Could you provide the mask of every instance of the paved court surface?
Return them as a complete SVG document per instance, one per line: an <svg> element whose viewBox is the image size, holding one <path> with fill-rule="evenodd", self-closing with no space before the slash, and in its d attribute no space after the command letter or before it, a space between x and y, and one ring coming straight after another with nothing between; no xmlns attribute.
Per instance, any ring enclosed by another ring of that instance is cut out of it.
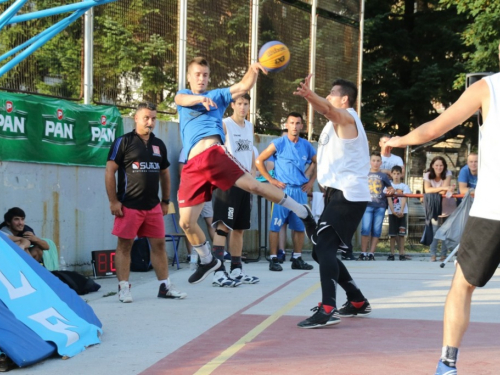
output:
<svg viewBox="0 0 500 375"><path fill-rule="evenodd" d="M197 285L189 285L187 280L191 272L186 263L181 270L170 269L171 278L179 289L188 293L186 300L159 300L156 296L158 286L153 273L133 273L131 280L134 303L120 304L116 295L104 297L107 293L116 291L116 280L112 278L96 280L103 286L99 292L84 296L102 321L104 332L101 343L70 359L51 358L28 368L12 370L11 374L90 374L94 375L135 374L151 375L170 374L306 374L372 375L433 374L441 349L443 306L454 268L451 262L442 270L437 263L429 263L426 258L403 262L388 262L382 257L374 262L346 262L347 267L372 305L373 313L367 318L344 318L340 324L326 328L311 330L297 328L295 324L311 314L310 309L320 301L318 265L311 271L292 270L287 260L283 272L269 272L267 262L252 263L244 266L247 273L261 278L261 283L253 285L242 285L236 288L215 288L211 286L211 277ZM488 286L477 290L474 296L470 327L465 337L458 364L459 374L500 374L500 368L500 274L498 271ZM339 288L339 306L345 302L345 293Z"/></svg>

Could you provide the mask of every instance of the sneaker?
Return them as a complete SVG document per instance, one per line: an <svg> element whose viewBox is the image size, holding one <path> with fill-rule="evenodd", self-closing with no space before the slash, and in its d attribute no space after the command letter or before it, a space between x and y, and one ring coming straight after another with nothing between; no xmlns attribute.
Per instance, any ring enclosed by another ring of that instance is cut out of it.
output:
<svg viewBox="0 0 500 375"><path fill-rule="evenodd" d="M123 281L119 282L118 291L119 289L118 297L119 295L119 301L123 303L129 303L133 302L132 296L130 291L131 285L126 281Z"/></svg>
<svg viewBox="0 0 500 375"><path fill-rule="evenodd" d="M188 279L189 283L194 284L198 283L202 281L213 271L214 271L220 267L222 263L221 261L214 257L210 263L206 264L199 264L197 268L193 274Z"/></svg>
<svg viewBox="0 0 500 375"><path fill-rule="evenodd" d="M445 364L440 360L439 361L436 370L435 375L457 375L457 368L448 366Z"/></svg>
<svg viewBox="0 0 500 375"><path fill-rule="evenodd" d="M389 261L393 261L395 260L395 256L393 255L389 255L387 259ZM401 257L400 255L400 259L401 261Z"/></svg>
<svg viewBox="0 0 500 375"><path fill-rule="evenodd" d="M320 302L319 304L310 310L314 312L312 316L298 323L298 327L310 329L311 328L318 328L326 326L340 323L340 319L337 318L333 320L330 320L334 313L335 309L329 314L325 311L323 306Z"/></svg>
<svg viewBox="0 0 500 375"><path fill-rule="evenodd" d="M174 286L171 284L169 289L168 290L165 284L166 283L162 283L159 288L158 296L159 298L174 299L183 299L188 295L184 292L181 292L176 290Z"/></svg>
<svg viewBox="0 0 500 375"><path fill-rule="evenodd" d="M286 261L286 254L284 250L280 249L279 248L277 255L277 257L279 261L279 263L284 263L282 262Z"/></svg>
<svg viewBox="0 0 500 375"><path fill-rule="evenodd" d="M224 261L227 262L231 262L231 254L228 252L227 251L224 255Z"/></svg>
<svg viewBox="0 0 500 375"><path fill-rule="evenodd" d="M301 218L304 224L306 233L309 239L312 239L312 237L315 233L317 224L311 211L311 210L308 205L304 204L303 205L307 211L308 214L307 214L306 218Z"/></svg>
<svg viewBox="0 0 500 375"><path fill-rule="evenodd" d="M230 276L230 278L236 281L238 281L245 284L255 284L259 282L261 280L257 277L253 276L251 276L244 274L241 268L235 268L231 271Z"/></svg>
<svg viewBox="0 0 500 375"><path fill-rule="evenodd" d="M334 312L337 317L364 317L370 315L372 310L369 302L365 299L360 307L355 307L352 302L348 301L337 311Z"/></svg>
<svg viewBox="0 0 500 375"><path fill-rule="evenodd" d="M277 257L275 257L270 260L269 269L271 271L281 271L283 270L279 263L279 261Z"/></svg>
<svg viewBox="0 0 500 375"><path fill-rule="evenodd" d="M399 260L401 261L405 261L409 259L404 255L399 255Z"/></svg>
<svg viewBox="0 0 500 375"><path fill-rule="evenodd" d="M291 266L292 269L307 270L312 270L313 268L313 266L303 261L302 257L297 257L299 258L293 258L293 260Z"/></svg>
<svg viewBox="0 0 500 375"><path fill-rule="evenodd" d="M347 261L352 260L356 260L356 258L354 256L352 252L347 252L343 254L342 253L341 258L342 260L346 260Z"/></svg>
<svg viewBox="0 0 500 375"><path fill-rule="evenodd" d="M225 271L218 271L214 273L212 284L213 287L236 287L240 285L241 285L241 281L238 281L231 279Z"/></svg>
<svg viewBox="0 0 500 375"><path fill-rule="evenodd" d="M368 256L366 260L371 261L375 261L375 259L374 254L370 253L369 255L368 253Z"/></svg>
<svg viewBox="0 0 500 375"><path fill-rule="evenodd" d="M367 256L362 253L361 253L358 258L357 261L362 261L367 260Z"/></svg>

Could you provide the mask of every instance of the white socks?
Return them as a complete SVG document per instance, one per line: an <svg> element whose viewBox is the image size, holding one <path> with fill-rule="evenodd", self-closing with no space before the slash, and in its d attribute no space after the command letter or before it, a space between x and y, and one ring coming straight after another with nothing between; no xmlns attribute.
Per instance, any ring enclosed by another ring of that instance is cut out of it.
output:
<svg viewBox="0 0 500 375"><path fill-rule="evenodd" d="M308 214L308 213L305 207L301 204L294 200L293 198L289 197L285 194L284 195L284 196L280 202L278 204L290 210L296 214L299 218L306 218Z"/></svg>

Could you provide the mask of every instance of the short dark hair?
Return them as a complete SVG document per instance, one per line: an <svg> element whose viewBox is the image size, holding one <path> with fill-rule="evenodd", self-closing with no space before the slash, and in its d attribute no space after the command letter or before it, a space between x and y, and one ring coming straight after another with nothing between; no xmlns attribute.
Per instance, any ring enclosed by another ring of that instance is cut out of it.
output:
<svg viewBox="0 0 500 375"><path fill-rule="evenodd" d="M385 133L381 135L379 139L380 140L382 140L384 138L388 138L390 139L391 137L392 136L386 133Z"/></svg>
<svg viewBox="0 0 500 375"><path fill-rule="evenodd" d="M240 99L245 99L249 101L249 102L251 101L251 97L250 96L248 93L245 93L245 94L235 99L234 101L237 101L235 100L242 98Z"/></svg>
<svg viewBox="0 0 500 375"><path fill-rule="evenodd" d="M190 66L194 64L198 64L199 65L208 67L210 70L210 67L208 61L203 57L199 56L194 58L188 63L187 70L189 71Z"/></svg>
<svg viewBox="0 0 500 375"><path fill-rule="evenodd" d="M289 117L296 117L300 118L303 123L304 120L302 114L301 114L297 112L292 112L288 113L288 114L286 118L288 120Z"/></svg>
<svg viewBox="0 0 500 375"><path fill-rule="evenodd" d="M4 215L4 221L7 223L11 223L12 219L15 217L20 217L24 218L26 217L25 213L21 208L17 207L12 207L14 208L10 208Z"/></svg>
<svg viewBox="0 0 500 375"><path fill-rule="evenodd" d="M348 100L349 106L353 107L356 101L358 92L357 86L352 82L347 80L341 79L337 79L332 83L332 87L336 86L340 86L341 87L340 94L343 96L347 96Z"/></svg>
<svg viewBox="0 0 500 375"><path fill-rule="evenodd" d="M381 157L381 153L378 151L372 151L370 155L370 157L375 156L382 158Z"/></svg>
<svg viewBox="0 0 500 375"><path fill-rule="evenodd" d="M402 167L398 165L396 165L391 168L391 172L397 171L398 172L402 173Z"/></svg>
<svg viewBox="0 0 500 375"><path fill-rule="evenodd" d="M145 101L147 102L142 102L138 104L137 108L137 112L142 109L148 109L154 111L158 110L157 109L156 105L150 102Z"/></svg>

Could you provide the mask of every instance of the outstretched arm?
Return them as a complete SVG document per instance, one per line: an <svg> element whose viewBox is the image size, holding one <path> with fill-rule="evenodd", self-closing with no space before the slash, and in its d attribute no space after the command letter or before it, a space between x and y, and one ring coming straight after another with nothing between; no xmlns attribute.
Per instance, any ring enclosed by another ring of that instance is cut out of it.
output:
<svg viewBox="0 0 500 375"><path fill-rule="evenodd" d="M354 119L345 109L340 108L336 108L326 99L321 97L315 93L310 89L310 81L313 74L309 74L306 78L305 81L300 83L298 89L292 94L296 95L301 96L308 101L308 103L312 105L313 109L324 116L329 120L336 124L341 125L351 125L355 124Z"/></svg>
<svg viewBox="0 0 500 375"><path fill-rule="evenodd" d="M488 85L485 80L480 80L469 87L453 105L435 119L420 126L403 137L393 137L385 144L392 147L404 147L408 145L417 145L425 143L439 137L471 117L478 109L483 108L483 112L487 112L490 97Z"/></svg>
<svg viewBox="0 0 500 375"><path fill-rule="evenodd" d="M262 71L265 75L267 72L263 66L258 62L251 64L249 69L240 82L237 83L230 87L230 92L232 95L232 99L235 100L242 96L246 93L254 86L256 82L258 77L259 71Z"/></svg>
<svg viewBox="0 0 500 375"><path fill-rule="evenodd" d="M185 107L189 107L193 106L197 104L201 104L205 107L207 111L210 111L210 107L218 108L217 107L216 103L209 98L205 96L201 95L189 94L177 94L175 97L175 103L180 106Z"/></svg>

